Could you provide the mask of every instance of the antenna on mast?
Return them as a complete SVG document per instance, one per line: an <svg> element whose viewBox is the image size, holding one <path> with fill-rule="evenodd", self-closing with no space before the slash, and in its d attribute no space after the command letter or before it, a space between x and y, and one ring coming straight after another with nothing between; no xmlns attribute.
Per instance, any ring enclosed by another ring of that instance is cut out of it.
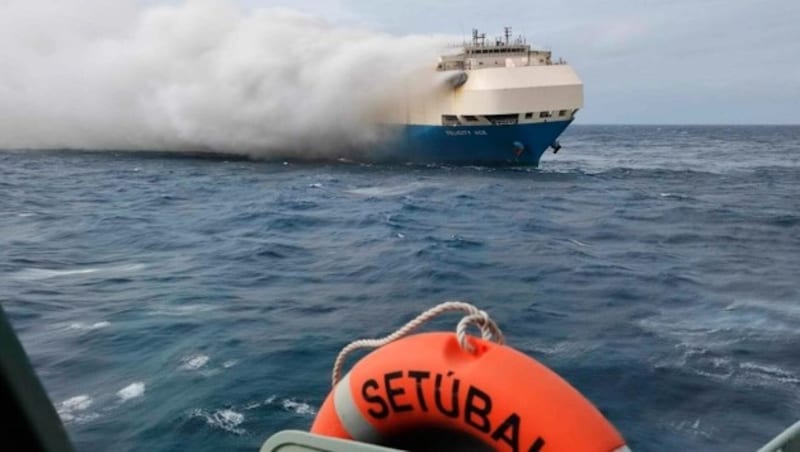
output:
<svg viewBox="0 0 800 452"><path fill-rule="evenodd" d="M474 46L476 46L480 43L481 46L485 46L485 33L480 33L479 34L478 29L474 28L472 30L472 41Z"/></svg>
<svg viewBox="0 0 800 452"><path fill-rule="evenodd" d="M505 40L505 44L508 45L509 43L509 39L512 33L512 27L508 26L504 27Z"/></svg>

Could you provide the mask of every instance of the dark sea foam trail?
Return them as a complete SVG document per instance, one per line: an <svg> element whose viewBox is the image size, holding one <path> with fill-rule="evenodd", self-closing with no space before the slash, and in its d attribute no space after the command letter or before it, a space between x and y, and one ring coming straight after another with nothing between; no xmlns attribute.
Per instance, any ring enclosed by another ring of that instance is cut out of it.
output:
<svg viewBox="0 0 800 452"><path fill-rule="evenodd" d="M510 344L553 368L589 397L625 435L634 450L753 450L800 416L800 292L797 281L800 251L800 127L605 127L573 126L563 138L564 151L545 157L541 170L437 166L381 166L352 163L308 164L189 158L166 154L75 152L0 152L0 297L79 450L255 450L268 435L283 428L307 429L329 389L329 372L336 352L353 338L383 336L428 307L447 299L466 299L488 310L502 327ZM435 322L435 328L453 328L457 317Z"/></svg>

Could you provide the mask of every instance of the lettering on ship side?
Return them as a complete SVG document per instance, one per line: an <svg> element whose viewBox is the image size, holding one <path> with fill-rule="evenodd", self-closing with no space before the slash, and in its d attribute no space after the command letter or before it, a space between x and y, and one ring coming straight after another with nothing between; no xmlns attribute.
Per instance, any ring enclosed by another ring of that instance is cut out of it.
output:
<svg viewBox="0 0 800 452"><path fill-rule="evenodd" d="M493 407L493 402L490 394L472 385L465 387L452 371L445 374L419 370L399 371L387 372L382 378L365 380L361 388L361 395L369 406L367 413L376 420L386 419L391 415L406 413L435 411L448 418L459 419L480 434L489 435L492 440L498 443L504 443L514 452L520 452L520 433L524 420L515 412L510 413L499 425L493 426L489 417ZM539 435L527 449L528 452L542 452L546 441ZM412 392L406 392L403 380L411 380L416 390ZM430 390L433 389L433 398Z"/></svg>
<svg viewBox="0 0 800 452"><path fill-rule="evenodd" d="M473 135L480 136L488 136L488 132L482 128L477 130L445 130L445 134L448 136L469 136Z"/></svg>

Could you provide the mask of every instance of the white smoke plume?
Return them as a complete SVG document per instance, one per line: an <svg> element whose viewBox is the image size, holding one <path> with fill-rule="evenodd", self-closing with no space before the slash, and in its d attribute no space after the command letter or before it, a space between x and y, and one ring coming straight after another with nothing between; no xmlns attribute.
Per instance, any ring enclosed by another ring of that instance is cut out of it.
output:
<svg viewBox="0 0 800 452"><path fill-rule="evenodd" d="M375 115L402 94L405 77L421 68L432 68L445 38L430 36L400 37L337 26L311 16L282 8L246 9L230 1L202 0L156 5L136 1L78 0L0 0L0 149L30 149L53 148L194 151L238 153L257 157L304 156L332 156L342 149L366 145L376 138Z"/></svg>

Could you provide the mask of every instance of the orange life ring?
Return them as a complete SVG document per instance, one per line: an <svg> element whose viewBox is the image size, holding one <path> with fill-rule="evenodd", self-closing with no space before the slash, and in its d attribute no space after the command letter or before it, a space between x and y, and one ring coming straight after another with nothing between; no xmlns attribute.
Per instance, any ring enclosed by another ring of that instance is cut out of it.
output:
<svg viewBox="0 0 800 452"><path fill-rule="evenodd" d="M593 405L557 374L525 355L509 347L472 337L468 339L475 350L471 353L463 350L453 333L426 333L406 337L379 348L361 359L330 393L318 413L311 429L312 433L376 444L392 445L392 438L411 435L416 431L433 429L468 436L498 451L585 452L628 451L624 439Z"/></svg>

